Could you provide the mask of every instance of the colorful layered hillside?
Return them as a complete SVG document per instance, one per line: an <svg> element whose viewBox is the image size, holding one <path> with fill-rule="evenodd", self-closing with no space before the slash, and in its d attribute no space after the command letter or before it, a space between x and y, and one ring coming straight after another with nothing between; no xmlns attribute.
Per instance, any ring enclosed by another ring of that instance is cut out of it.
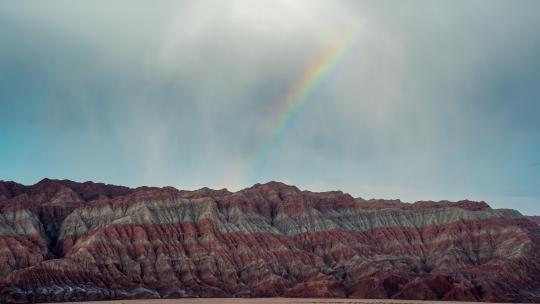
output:
<svg viewBox="0 0 540 304"><path fill-rule="evenodd" d="M305 191L277 182L254 186L234 193L224 190L181 191L173 188L130 188L93 183L77 183L69 181L44 180L34 186L25 186L11 182L0 182L0 299L5 302L31 302L139 298L199 297L331 297L540 302L540 227L514 210L492 209L484 202L420 202L409 204L398 201L356 199L339 191L318 193Z"/></svg>

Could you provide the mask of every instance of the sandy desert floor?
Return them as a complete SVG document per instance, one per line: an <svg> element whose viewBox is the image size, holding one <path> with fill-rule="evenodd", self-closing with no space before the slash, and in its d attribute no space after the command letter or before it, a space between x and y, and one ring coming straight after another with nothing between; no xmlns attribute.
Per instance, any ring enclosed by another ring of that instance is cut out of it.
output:
<svg viewBox="0 0 540 304"><path fill-rule="evenodd" d="M444 302L430 301L398 300L354 299L321 299L299 298L255 298L251 299L235 298L200 298L196 299L185 299L141 300L128 300L106 301L74 302L68 302L66 303L103 304L108 303L117 304L143 304L147 303L154 304L214 304L218 303L229 304L269 304L273 303L282 304L345 304L349 303L368 304L412 304L416 303L427 304L457 304L476 303L474 302Z"/></svg>

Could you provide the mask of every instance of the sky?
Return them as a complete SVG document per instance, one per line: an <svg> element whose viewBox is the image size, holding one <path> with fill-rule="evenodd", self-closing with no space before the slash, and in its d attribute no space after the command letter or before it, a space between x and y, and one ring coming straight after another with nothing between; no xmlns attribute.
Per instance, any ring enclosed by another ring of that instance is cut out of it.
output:
<svg viewBox="0 0 540 304"><path fill-rule="evenodd" d="M526 214L540 214L540 0L431 1L251 0L144 1L0 1L0 179L32 184L44 178L87 180L131 186L173 186L180 189L225 188L235 191L259 182L280 181L313 191L342 190L356 197L398 199L405 201L474 199L487 201L492 207L516 209Z"/></svg>

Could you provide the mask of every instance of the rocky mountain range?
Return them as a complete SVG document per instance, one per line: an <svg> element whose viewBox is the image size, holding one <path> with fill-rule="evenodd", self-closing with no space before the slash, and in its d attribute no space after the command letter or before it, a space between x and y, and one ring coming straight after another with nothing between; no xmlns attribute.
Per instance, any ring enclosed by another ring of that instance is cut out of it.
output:
<svg viewBox="0 0 540 304"><path fill-rule="evenodd" d="M0 302L15 303L143 298L212 297L333 297L516 302L540 302L540 227L537 218L527 218L515 210L490 208L487 203L469 201L447 202L422 201L411 204L395 200L364 200L338 191L310 192L277 182L255 185L237 192L204 188L194 191L150 187L130 188L99 183L44 179L35 185L27 186L12 182L0 181Z"/></svg>

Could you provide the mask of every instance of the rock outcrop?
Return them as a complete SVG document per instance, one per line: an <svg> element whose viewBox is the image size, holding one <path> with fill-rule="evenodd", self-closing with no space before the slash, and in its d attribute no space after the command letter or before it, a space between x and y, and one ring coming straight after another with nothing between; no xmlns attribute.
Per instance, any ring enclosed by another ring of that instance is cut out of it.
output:
<svg viewBox="0 0 540 304"><path fill-rule="evenodd" d="M485 202L418 202L411 204L394 201L358 199L338 191L314 193L276 182L261 184L236 192L204 188L196 191L181 191L171 187L159 188L144 187L135 189L89 182L79 183L63 180L44 180L30 187L11 182L0 182L0 300L4 302L38 302L141 298L214 297L332 297L446 300L540 302L540 226L513 209L491 209Z"/></svg>

